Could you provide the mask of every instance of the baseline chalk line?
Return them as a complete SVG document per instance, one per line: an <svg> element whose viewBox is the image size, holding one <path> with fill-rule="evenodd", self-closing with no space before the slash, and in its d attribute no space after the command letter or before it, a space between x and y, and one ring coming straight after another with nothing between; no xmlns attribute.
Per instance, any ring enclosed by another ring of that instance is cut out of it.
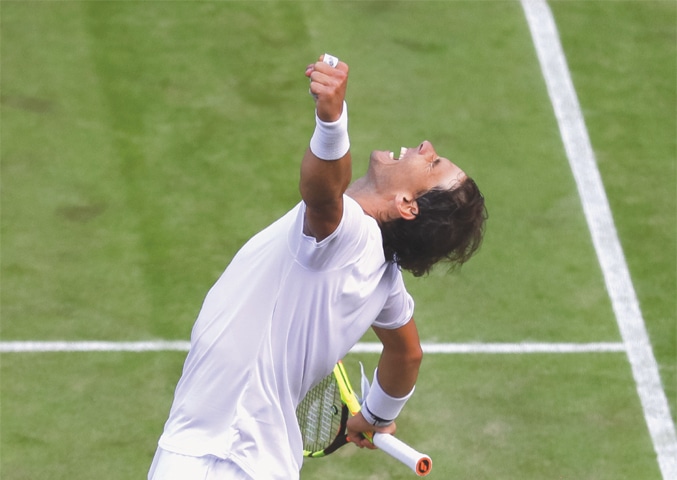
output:
<svg viewBox="0 0 677 480"><path fill-rule="evenodd" d="M425 354L514 354L537 353L590 353L625 352L625 347L623 343L606 342L588 343L537 343L531 342L509 343L430 343L423 342L422 347ZM121 342L105 341L10 341L0 342L0 353L36 353L59 352L147 352L170 351L189 351L189 341L175 341L159 340L157 341ZM351 353L380 353L382 349L382 344L377 342L361 342L351 349Z"/></svg>

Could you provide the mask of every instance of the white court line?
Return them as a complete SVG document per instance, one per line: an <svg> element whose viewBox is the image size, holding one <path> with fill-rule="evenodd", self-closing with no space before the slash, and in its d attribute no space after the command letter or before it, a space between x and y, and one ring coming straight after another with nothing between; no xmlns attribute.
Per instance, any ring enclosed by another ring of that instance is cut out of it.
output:
<svg viewBox="0 0 677 480"><path fill-rule="evenodd" d="M539 353L591 353L624 352L626 347L621 343L544 343L522 342L520 343L422 343L423 353L430 354L516 354ZM382 349L382 343L359 343L350 352L355 353L380 353Z"/></svg>
<svg viewBox="0 0 677 480"><path fill-rule="evenodd" d="M537 353L590 353L625 352L625 344L609 342L585 343L544 343L522 342L520 343L422 343L423 353L432 354L514 354ZM189 341L173 341L160 340L156 341L121 342L105 341L12 341L0 342L0 353L34 353L57 352L142 352L165 351L187 351L189 347ZM382 343L360 342L351 349L351 353L380 353L382 349Z"/></svg>
<svg viewBox="0 0 677 480"><path fill-rule="evenodd" d="M611 211L563 51L552 13L544 0L521 0L525 13L567 154L582 202L585 215L632 370L637 389L664 480L677 480L677 436L665 393L662 386L658 368L626 262L613 220Z"/></svg>
<svg viewBox="0 0 677 480"><path fill-rule="evenodd" d="M140 341L134 342L112 341L10 341L0 342L0 353L33 353L56 352L138 352L161 351L188 351L189 347L189 341L174 341L158 340L156 341Z"/></svg>

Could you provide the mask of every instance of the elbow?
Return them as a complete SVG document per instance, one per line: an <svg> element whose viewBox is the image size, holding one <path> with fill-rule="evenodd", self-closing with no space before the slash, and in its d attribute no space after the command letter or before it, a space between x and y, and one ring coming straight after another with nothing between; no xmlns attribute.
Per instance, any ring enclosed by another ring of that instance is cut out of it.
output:
<svg viewBox="0 0 677 480"><path fill-rule="evenodd" d="M397 363L402 370L413 370L418 371L423 359L423 350L420 344L410 345L406 349L402 349L396 352L393 352Z"/></svg>
<svg viewBox="0 0 677 480"><path fill-rule="evenodd" d="M415 348L410 349L410 350L407 354L406 358L406 362L417 369L419 368L422 362L423 358L423 349L419 343Z"/></svg>

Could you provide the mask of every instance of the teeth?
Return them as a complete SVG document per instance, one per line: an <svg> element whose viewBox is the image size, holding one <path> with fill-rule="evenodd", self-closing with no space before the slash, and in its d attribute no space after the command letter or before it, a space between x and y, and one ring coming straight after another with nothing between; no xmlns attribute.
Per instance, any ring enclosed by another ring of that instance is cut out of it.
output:
<svg viewBox="0 0 677 480"><path fill-rule="evenodd" d="M392 161L394 158L394 154L393 152L389 152L389 156Z"/></svg>
<svg viewBox="0 0 677 480"><path fill-rule="evenodd" d="M401 147L400 154L400 158L402 158L406 153L408 149L405 147Z"/></svg>

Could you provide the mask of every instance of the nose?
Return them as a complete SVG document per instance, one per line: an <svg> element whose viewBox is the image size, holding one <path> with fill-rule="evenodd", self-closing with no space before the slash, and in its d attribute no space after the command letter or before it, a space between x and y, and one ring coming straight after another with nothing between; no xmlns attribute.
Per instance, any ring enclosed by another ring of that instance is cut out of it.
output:
<svg viewBox="0 0 677 480"><path fill-rule="evenodd" d="M435 157L437 156L436 152L433 146L430 141L426 140L424 140L419 147L419 153L422 155L426 156L431 155Z"/></svg>

